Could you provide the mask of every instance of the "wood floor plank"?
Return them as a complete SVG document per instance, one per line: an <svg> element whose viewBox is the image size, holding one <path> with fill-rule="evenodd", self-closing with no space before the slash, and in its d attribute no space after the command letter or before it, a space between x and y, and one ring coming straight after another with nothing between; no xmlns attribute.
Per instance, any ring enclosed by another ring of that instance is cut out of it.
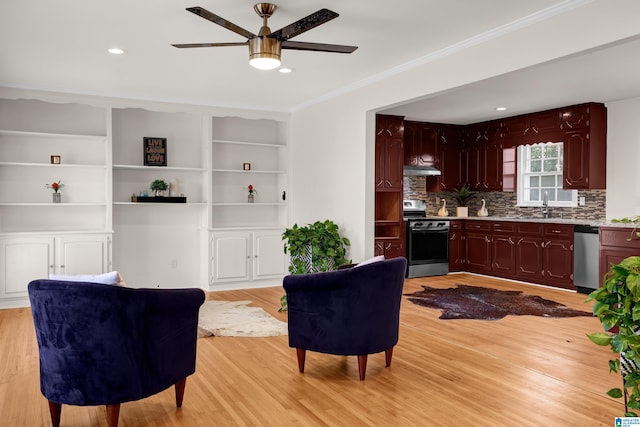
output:
<svg viewBox="0 0 640 427"><path fill-rule="evenodd" d="M123 404L120 413L120 426L348 426L415 425L444 426L467 424L477 426L558 426L573 425L610 426L623 411L622 401L605 396L606 390L620 385L620 377L608 372L607 361L614 356L608 349L593 345L584 335L602 329L594 317L556 319L527 316L509 316L500 320L440 320L440 311L418 306L402 298L400 340L395 349L391 366L385 367L384 353L369 356L366 381L359 381L356 358L308 352L305 374L298 373L295 351L289 347L287 336L261 338L211 337L198 340L197 372L187 380L183 408L176 408L173 388L143 400ZM38 356L30 310L25 309L0 310L0 414L7 425L50 426L47 403L39 391ZM458 283L507 290L518 290L562 303L572 308L591 311L582 294L468 274L457 274L430 278L406 279L404 293L416 292L423 285L434 287L451 287ZM280 320L287 321L287 314L278 312L282 287L208 293L209 300L250 300ZM106 426L104 407L62 407L62 426Z"/></svg>

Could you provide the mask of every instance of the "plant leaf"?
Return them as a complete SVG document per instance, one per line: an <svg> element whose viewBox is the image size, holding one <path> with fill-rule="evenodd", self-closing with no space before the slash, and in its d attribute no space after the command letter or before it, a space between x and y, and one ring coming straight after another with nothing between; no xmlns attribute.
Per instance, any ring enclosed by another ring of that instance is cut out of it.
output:
<svg viewBox="0 0 640 427"><path fill-rule="evenodd" d="M619 388L615 388L608 391L607 394L608 395L613 398L621 398L623 394L621 389Z"/></svg>
<svg viewBox="0 0 640 427"><path fill-rule="evenodd" d="M587 334L587 336L590 340L596 344L601 346L605 346L609 345L612 341L612 337L611 335L607 333L601 332L602 333L597 333Z"/></svg>

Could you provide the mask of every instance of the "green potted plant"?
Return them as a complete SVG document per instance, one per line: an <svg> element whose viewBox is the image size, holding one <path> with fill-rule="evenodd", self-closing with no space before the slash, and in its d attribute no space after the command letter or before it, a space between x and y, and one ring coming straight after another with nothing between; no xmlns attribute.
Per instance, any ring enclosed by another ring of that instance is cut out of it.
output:
<svg viewBox="0 0 640 427"><path fill-rule="evenodd" d="M611 220L612 222L617 223L622 223L626 224L633 225L632 234L627 240L631 240L634 234L638 237L640 237L640 231L638 231L638 227L640 226L640 216L636 215L637 216L625 217L617 219L615 218Z"/></svg>
<svg viewBox="0 0 640 427"><path fill-rule="evenodd" d="M610 372L622 374L623 384L622 388L613 388L606 393L613 398L625 397L625 411L627 416L637 416L637 414L628 410L640 410L640 334L640 278L640 256L632 256L623 260L618 264L612 265L610 270L605 274L602 287L590 293L586 301L594 301L593 312L602 324L604 332L587 334L588 338L597 345L610 346L613 352L620 355L617 359L608 361Z"/></svg>
<svg viewBox="0 0 640 427"><path fill-rule="evenodd" d="M454 188L454 192L453 197L457 202L458 206L456 210L456 216L461 217L468 217L468 211L467 202L472 198L476 196L476 192L472 192L467 184L464 184L460 189Z"/></svg>
<svg viewBox="0 0 640 427"><path fill-rule="evenodd" d="M156 197L160 197L164 196L164 192L168 189L168 185L165 180L159 179L157 179L152 182L150 187L152 191L154 191Z"/></svg>
<svg viewBox="0 0 640 427"><path fill-rule="evenodd" d="M346 259L346 247L350 245L350 241L345 237L340 236L338 225L330 220L320 221L301 227L295 224L281 235L285 241L284 252L290 254L290 265L288 269L291 274L300 274L334 270L341 265L352 262ZM286 310L286 296L282 296L280 311Z"/></svg>

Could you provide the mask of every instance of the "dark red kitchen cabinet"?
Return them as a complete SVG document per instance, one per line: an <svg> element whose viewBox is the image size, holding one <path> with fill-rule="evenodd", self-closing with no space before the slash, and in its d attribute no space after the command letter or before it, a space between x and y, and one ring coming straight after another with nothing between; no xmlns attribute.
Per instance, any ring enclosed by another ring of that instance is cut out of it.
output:
<svg viewBox="0 0 640 427"><path fill-rule="evenodd" d="M473 272L491 272L492 247L491 240L491 223L484 221L465 221L465 233L466 237L465 241L466 251L466 269Z"/></svg>
<svg viewBox="0 0 640 427"><path fill-rule="evenodd" d="M403 179L404 149L403 146L403 129L404 129L402 117L392 116L384 116L378 115L376 121L375 160L375 179L376 189L392 189L402 191Z"/></svg>
<svg viewBox="0 0 640 427"><path fill-rule="evenodd" d="M563 114L564 142L564 150L563 189L606 189L606 133L607 127L606 109L603 104L590 103L582 106L569 107Z"/></svg>
<svg viewBox="0 0 640 427"><path fill-rule="evenodd" d="M385 259L393 258L398 257L405 257L406 253L403 240L401 239L375 239L374 256L384 255Z"/></svg>
<svg viewBox="0 0 640 427"><path fill-rule="evenodd" d="M516 268L516 252L515 231L515 223L511 222L493 222L492 227L492 272L502 275L511 276L515 274Z"/></svg>
<svg viewBox="0 0 640 427"><path fill-rule="evenodd" d="M561 121L561 114L560 110L555 109L531 114L530 116L530 131L531 133L540 135L552 133L556 133L556 134L562 130ZM543 140L539 141L543 143Z"/></svg>
<svg viewBox="0 0 640 427"><path fill-rule="evenodd" d="M503 187L503 148L502 137L496 137L485 143L482 152L482 190L487 191L502 191Z"/></svg>
<svg viewBox="0 0 640 427"><path fill-rule="evenodd" d="M521 280L539 283L544 280L543 261L543 223L530 223L526 222L516 224L516 233L517 237L516 244L516 277Z"/></svg>
<svg viewBox="0 0 640 427"><path fill-rule="evenodd" d="M588 105L578 105L576 106L568 107L561 109L562 123L562 127L565 132L575 131L581 129L588 128L590 124L589 115L590 111Z"/></svg>
<svg viewBox="0 0 640 427"><path fill-rule="evenodd" d="M624 259L631 256L640 256L640 237L636 235L635 231L640 231L632 228L608 227L600 227L599 232L600 253L599 256L599 269L600 283L602 283L604 276L610 269L612 264L618 264Z"/></svg>
<svg viewBox="0 0 640 427"><path fill-rule="evenodd" d="M462 148L462 138L461 133L457 126L442 126L439 142L439 161L442 174L439 178L440 186L440 190L445 191L452 191L457 188L461 188L464 184L464 175L465 167L464 163L465 157L465 153Z"/></svg>
<svg viewBox="0 0 640 427"><path fill-rule="evenodd" d="M544 279L543 262L543 242L542 237L526 236L520 236L516 243L516 275L519 280L530 281L535 283L539 283Z"/></svg>
<svg viewBox="0 0 640 427"><path fill-rule="evenodd" d="M483 150L484 148L482 143L471 142L471 143L466 144L464 153L466 158L465 160L466 168L466 183L469 185L470 189L478 191L482 189L483 176L482 175L482 168Z"/></svg>
<svg viewBox="0 0 640 427"><path fill-rule="evenodd" d="M589 131L577 131L566 133L564 141L564 161L563 170L564 188L573 189L585 189L589 188Z"/></svg>
<svg viewBox="0 0 640 427"><path fill-rule="evenodd" d="M404 124L405 128L404 141L405 148L404 159L404 164L416 166L433 166L438 167L439 161L438 157L439 125L435 124L421 122L405 121Z"/></svg>
<svg viewBox="0 0 640 427"><path fill-rule="evenodd" d="M450 271L462 271L465 267L465 238L463 226L463 222L458 220L450 220L449 241L449 267Z"/></svg>
<svg viewBox="0 0 640 427"><path fill-rule="evenodd" d="M573 243L569 240L545 240L544 245L543 260L545 281L554 286L572 289L575 289L573 282Z"/></svg>

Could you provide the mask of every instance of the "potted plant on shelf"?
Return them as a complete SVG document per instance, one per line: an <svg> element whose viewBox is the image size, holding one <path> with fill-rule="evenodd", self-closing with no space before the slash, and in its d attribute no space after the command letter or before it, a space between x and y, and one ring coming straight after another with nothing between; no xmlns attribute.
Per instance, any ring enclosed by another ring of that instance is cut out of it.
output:
<svg viewBox="0 0 640 427"><path fill-rule="evenodd" d="M151 184L150 189L155 192L155 196L158 197L162 197L165 195L165 191L168 189L168 185L165 180L159 179L155 179Z"/></svg>
<svg viewBox="0 0 640 427"><path fill-rule="evenodd" d="M346 259L346 247L350 245L350 241L345 237L340 236L338 225L329 219L323 222L319 221L303 227L294 224L291 228L287 228L281 238L285 240L284 249L285 253L290 252L290 265L288 269L291 274L301 274L335 270L341 265L352 262ZM287 310L286 295L281 298L281 311Z"/></svg>
<svg viewBox="0 0 640 427"><path fill-rule="evenodd" d="M248 190L248 203L254 203L254 199L256 193L257 195L257 190L252 186L254 185L249 184L247 188Z"/></svg>
<svg viewBox="0 0 640 427"><path fill-rule="evenodd" d="M597 345L610 346L613 352L620 355L617 359L608 361L610 372L621 373L623 384L622 388L613 388L606 393L613 398L625 397L625 415L636 417L636 413L629 411L640 409L640 283L640 256L632 256L623 260L618 264L612 265L610 270L605 274L602 287L590 293L586 302L595 301L592 311L602 324L604 332L587 334L588 338Z"/></svg>
<svg viewBox="0 0 640 427"><path fill-rule="evenodd" d="M472 192L467 184L464 184L460 189L454 188L453 198L457 201L458 205L456 209L456 216L461 217L468 217L468 211L467 202L472 198L476 196L476 192Z"/></svg>
<svg viewBox="0 0 640 427"><path fill-rule="evenodd" d="M52 197L53 203L61 203L61 193L59 192L64 186L65 185L61 183L61 179L57 182L53 182L52 184L45 184L45 187L54 191L54 193L52 193Z"/></svg>

